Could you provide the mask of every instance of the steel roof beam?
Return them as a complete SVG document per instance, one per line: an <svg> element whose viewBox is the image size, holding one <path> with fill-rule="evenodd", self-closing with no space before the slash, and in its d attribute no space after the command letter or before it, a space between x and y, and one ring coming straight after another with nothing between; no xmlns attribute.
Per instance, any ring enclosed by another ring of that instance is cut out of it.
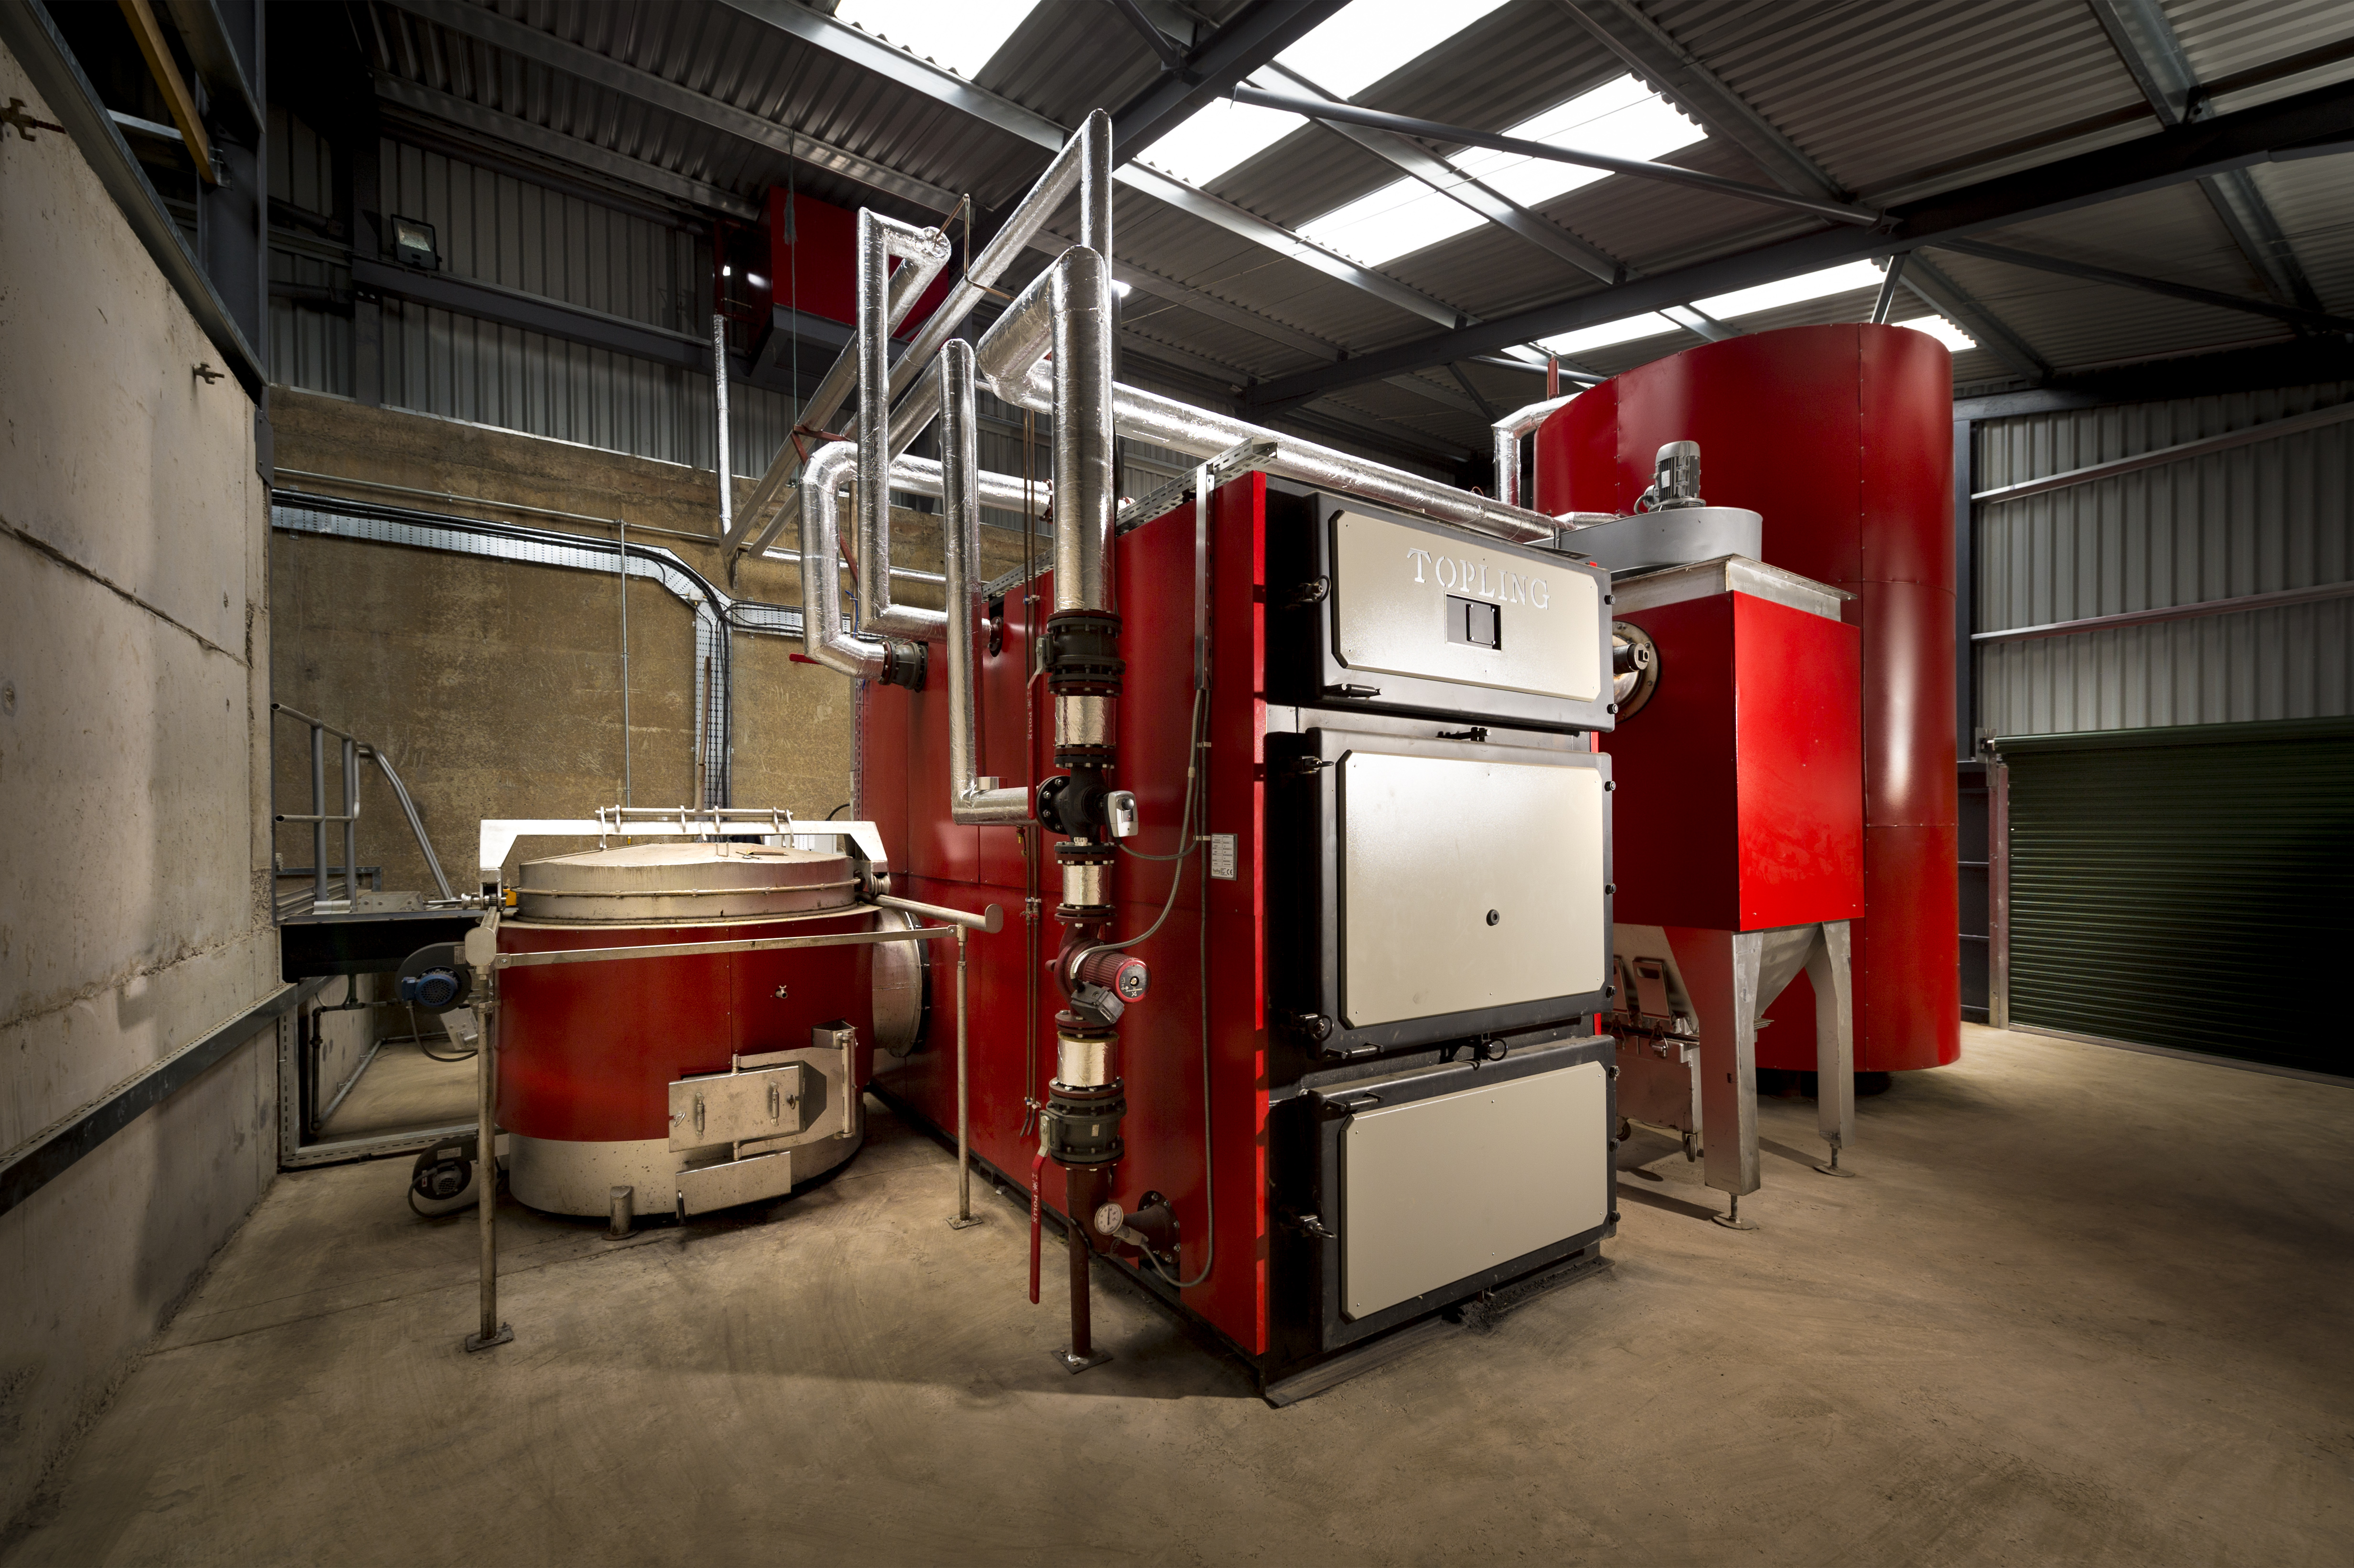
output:
<svg viewBox="0 0 2354 1568"><path fill-rule="evenodd" d="M2211 105L2159 0L2085 0L2118 57L2163 125L2174 126L2211 117ZM2312 312L2321 311L2321 302L2252 175L2243 168L2202 177L2199 184L2233 242L2277 301Z"/></svg>
<svg viewBox="0 0 2354 1568"><path fill-rule="evenodd" d="M1140 8L1137 0L1108 0L1160 58L1164 71L1182 71L1188 68L1184 50L1152 22Z"/></svg>
<svg viewBox="0 0 2354 1568"><path fill-rule="evenodd" d="M386 0L390 5L511 54L654 106L673 114L944 213L954 207L956 194L765 118L466 0Z"/></svg>
<svg viewBox="0 0 2354 1568"><path fill-rule="evenodd" d="M1332 388L1481 354L1661 308L1925 244L1935 245L2272 160L2323 155L2354 145L2354 83L2339 83L1982 181L1891 208L1893 229L1885 235L1842 228L1778 241L1382 350L1357 355L1340 364L1262 383L1254 392L1256 408L1311 397Z"/></svg>
<svg viewBox="0 0 2354 1568"><path fill-rule="evenodd" d="M1681 185L1741 199L1802 211L1813 216L1870 228L1882 220L1878 212L1810 196L1761 186L1676 165L1548 143L1378 111L1329 100L1309 99L1239 85L1230 94L1235 102L1295 113L1327 122L1343 122L1438 142L1482 147L1626 175Z"/></svg>
<svg viewBox="0 0 2354 1568"><path fill-rule="evenodd" d="M1710 133L1743 148L1777 185L1794 193L1845 201L1851 196L1843 184L1646 16L1634 0L1556 0L1637 74L1702 122ZM2016 334L1983 307L1972 302L1973 319L1985 328L1980 336L2022 349Z"/></svg>
<svg viewBox="0 0 2354 1568"><path fill-rule="evenodd" d="M266 122L266 111L252 86L243 60L231 37L216 0L165 0L165 6L192 60L196 74L208 89L212 107L227 110L249 135L260 135Z"/></svg>
<svg viewBox="0 0 2354 1568"><path fill-rule="evenodd" d="M1926 258L1915 252L1894 259L1903 263L1901 278L1903 284L1923 302L1971 334L1980 347L2024 379L2040 384L2052 376L2052 367L2008 326Z"/></svg>
<svg viewBox="0 0 2354 1568"><path fill-rule="evenodd" d="M748 221L759 219L762 209L733 193L649 163L378 70L373 79L378 98L481 135Z"/></svg>
<svg viewBox="0 0 2354 1568"><path fill-rule="evenodd" d="M1182 69L1165 69L1161 77L1113 113L1115 161L1129 160L1344 7L1349 0L1257 0L1186 54Z"/></svg>
<svg viewBox="0 0 2354 1568"><path fill-rule="evenodd" d="M1058 150L1070 134L1066 127L871 35L789 0L721 0L728 6L871 72L1047 151ZM1468 319L1460 311L1223 199L1165 175L1131 163L1120 166L1114 176L1119 183L1374 296L1399 309L1449 328ZM1291 5L1291 0L1271 0L1252 15L1262 16L1288 7L1303 16L1313 7ZM451 5L456 0L396 0L402 5ZM1314 0L1337 9L1341 0ZM1288 37L1260 58L1288 46ZM1205 44L1197 58L1205 58L1213 46Z"/></svg>
<svg viewBox="0 0 2354 1568"><path fill-rule="evenodd" d="M2341 334L2354 333L2354 320L2322 312L2209 290L2160 279L1974 240L1955 239L1937 242L1937 248L2023 268L2151 292L2205 305L2269 317L2309 331Z"/></svg>
<svg viewBox="0 0 2354 1568"><path fill-rule="evenodd" d="M1496 225L1607 283L1624 281L1628 270L1622 262L1499 194L1406 136L1320 114L1316 122L1394 165L1406 175L1447 196ZM1276 63L1267 69L1319 102L1339 102L1307 79Z"/></svg>
<svg viewBox="0 0 2354 1568"><path fill-rule="evenodd" d="M1501 416L1480 393L1459 364L1451 364L1447 367L1470 401L1483 421L1491 425Z"/></svg>
<svg viewBox="0 0 2354 1568"><path fill-rule="evenodd" d="M1555 0L1559 5L1650 86L1700 121L1710 132L1743 147L1784 190L1844 203L1850 194L1813 159L1644 14L1634 0Z"/></svg>

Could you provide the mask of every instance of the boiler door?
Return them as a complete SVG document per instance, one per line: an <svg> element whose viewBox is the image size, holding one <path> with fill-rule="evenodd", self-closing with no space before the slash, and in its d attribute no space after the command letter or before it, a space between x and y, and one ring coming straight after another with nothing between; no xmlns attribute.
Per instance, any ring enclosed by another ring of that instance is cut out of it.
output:
<svg viewBox="0 0 2354 1568"><path fill-rule="evenodd" d="M1426 1017L1500 1009L1598 991L1607 981L1604 777L1593 768L1352 750L1340 761L1341 1020L1351 1030Z"/></svg>

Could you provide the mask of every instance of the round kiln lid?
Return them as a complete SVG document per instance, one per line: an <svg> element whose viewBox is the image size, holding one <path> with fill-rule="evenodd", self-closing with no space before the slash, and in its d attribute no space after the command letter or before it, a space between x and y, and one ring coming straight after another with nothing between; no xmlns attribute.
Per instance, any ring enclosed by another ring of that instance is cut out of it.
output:
<svg viewBox="0 0 2354 1568"><path fill-rule="evenodd" d="M849 856L837 853L737 842L659 842L599 850L526 862L522 865L516 887L516 915L523 919L577 922L733 917L807 912L844 906L854 902L855 881Z"/></svg>

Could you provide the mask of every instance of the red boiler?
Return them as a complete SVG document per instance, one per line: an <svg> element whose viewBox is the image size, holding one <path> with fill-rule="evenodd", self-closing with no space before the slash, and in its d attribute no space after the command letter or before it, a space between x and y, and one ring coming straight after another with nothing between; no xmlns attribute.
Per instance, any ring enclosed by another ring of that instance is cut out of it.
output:
<svg viewBox="0 0 2354 1568"><path fill-rule="evenodd" d="M1867 1072L1948 1065L1959 1056L1955 634L1950 355L1933 339L1906 328L1843 323L1756 334L1707 344L1629 371L1581 395L1545 421L1535 436L1537 507L1546 512L1627 513L1653 479L1656 452L1668 441L1697 440L1705 455L1708 498L1764 514L1764 560L1854 594L1844 618L1861 630L1863 689L1865 918L1854 924L1855 1067ZM1801 978L1773 1012L1778 1026L1760 1040L1758 1065L1812 1070L1811 996Z"/></svg>
<svg viewBox="0 0 2354 1568"><path fill-rule="evenodd" d="M689 953L504 969L499 983L498 1120L510 1138L509 1180L517 1200L546 1212L606 1216L614 1187L631 1187L635 1212L688 1214L784 1193L851 1157L864 1138L860 1090L871 1074L874 948L837 946L726 953ZM724 842L632 845L525 863L514 914L496 927L501 954L677 945L869 931L884 915L857 902L850 858L842 853Z"/></svg>

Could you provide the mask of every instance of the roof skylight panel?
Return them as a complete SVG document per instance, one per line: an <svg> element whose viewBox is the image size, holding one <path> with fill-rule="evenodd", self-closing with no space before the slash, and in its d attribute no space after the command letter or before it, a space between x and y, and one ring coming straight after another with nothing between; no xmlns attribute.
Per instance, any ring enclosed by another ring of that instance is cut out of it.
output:
<svg viewBox="0 0 2354 1568"><path fill-rule="evenodd" d="M1515 139L1547 142L1628 158L1655 159L1703 139L1704 132L1632 77L1621 77L1555 106L1501 132ZM1300 227L1305 236L1373 266L1464 233L1483 220L1479 213L1437 188L1408 177L1345 205ZM1523 207L1537 207L1606 175L1603 170L1490 149L1470 149L1451 160L1467 175Z"/></svg>
<svg viewBox="0 0 2354 1568"><path fill-rule="evenodd" d="M1941 315L1933 314L1902 323L1894 323L1930 336L1957 354L1978 347L1975 338L1955 323Z"/></svg>
<svg viewBox="0 0 2354 1568"><path fill-rule="evenodd" d="M1279 62L1334 96L1351 99L1497 9L1504 0L1459 0L1454 4L1432 4L1430 0L1356 0L1309 33L1277 57Z"/></svg>
<svg viewBox="0 0 2354 1568"><path fill-rule="evenodd" d="M1552 353L1567 358L1585 352L1683 330L1676 323L1655 313L1645 313L1580 329L1540 341L1540 345Z"/></svg>
<svg viewBox="0 0 2354 1568"><path fill-rule="evenodd" d="M1036 6L1040 0L841 0L834 17L893 42L969 79L976 79L987 63Z"/></svg>
<svg viewBox="0 0 2354 1568"><path fill-rule="evenodd" d="M1399 69L1500 6L1504 0L1469 0L1453 6L1432 5L1426 0L1356 0L1278 56L1278 62L1328 93L1348 99ZM1221 101L1205 107L1152 143L1141 161L1196 185L1205 185L1299 128L1304 122L1294 114ZM1296 84L1275 78L1257 84L1290 91Z"/></svg>
<svg viewBox="0 0 2354 1568"><path fill-rule="evenodd" d="M1878 290L1883 275L1870 260L1858 260L1690 302L1694 309L1721 321L1849 291L1866 289Z"/></svg>

